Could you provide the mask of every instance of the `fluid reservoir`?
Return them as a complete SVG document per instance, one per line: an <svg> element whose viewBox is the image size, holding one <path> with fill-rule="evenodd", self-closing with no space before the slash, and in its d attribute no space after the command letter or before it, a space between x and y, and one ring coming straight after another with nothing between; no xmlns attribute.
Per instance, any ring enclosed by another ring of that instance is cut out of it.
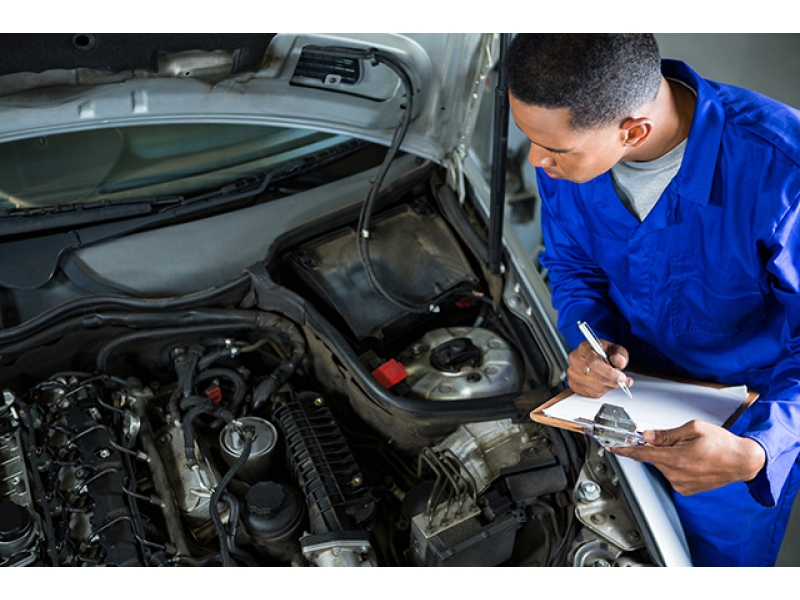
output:
<svg viewBox="0 0 800 600"><path fill-rule="evenodd" d="M403 351L398 357L408 373L406 381L415 397L440 401L480 398L518 393L522 389L524 372L519 354L503 337L488 329L468 327L453 327L432 330Z"/></svg>
<svg viewBox="0 0 800 600"><path fill-rule="evenodd" d="M247 493L243 517L245 526L254 544L260 548L267 554L281 561L290 561L294 558L301 555L300 538L303 525L304 501L296 490L275 482L259 482L251 487Z"/></svg>

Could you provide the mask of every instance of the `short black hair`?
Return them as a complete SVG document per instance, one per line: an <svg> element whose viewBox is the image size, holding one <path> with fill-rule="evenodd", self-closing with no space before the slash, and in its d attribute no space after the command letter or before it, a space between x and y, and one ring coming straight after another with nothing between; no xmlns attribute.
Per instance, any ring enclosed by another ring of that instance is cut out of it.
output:
<svg viewBox="0 0 800 600"><path fill-rule="evenodd" d="M516 34L509 45L504 62L508 87L514 97L523 103L551 109L570 108L570 126L577 130L585 130L608 124L625 117L657 96L661 80L659 48L653 34L541 34Z"/></svg>

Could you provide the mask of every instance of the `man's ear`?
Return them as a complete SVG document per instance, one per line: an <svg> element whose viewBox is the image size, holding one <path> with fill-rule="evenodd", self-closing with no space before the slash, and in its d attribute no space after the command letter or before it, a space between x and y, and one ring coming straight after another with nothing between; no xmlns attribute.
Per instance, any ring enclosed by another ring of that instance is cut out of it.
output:
<svg viewBox="0 0 800 600"><path fill-rule="evenodd" d="M624 120L620 127L623 138L624 145L628 148L638 148L648 139L652 131L653 127L652 121L646 117L635 118L629 117Z"/></svg>

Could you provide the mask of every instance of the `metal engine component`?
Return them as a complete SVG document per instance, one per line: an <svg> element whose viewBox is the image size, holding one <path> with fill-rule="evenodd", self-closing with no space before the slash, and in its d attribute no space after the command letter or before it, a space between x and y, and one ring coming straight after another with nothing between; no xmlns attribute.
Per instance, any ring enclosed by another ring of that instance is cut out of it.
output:
<svg viewBox="0 0 800 600"><path fill-rule="evenodd" d="M520 464L529 449L536 448L540 440L534 437L542 428L535 423L514 423L509 419L468 424L459 427L456 431L433 448L438 451L450 451L457 457L474 481L478 492L483 492L492 482L498 478L503 470Z"/></svg>
<svg viewBox="0 0 800 600"><path fill-rule="evenodd" d="M521 526L514 513L501 506L492 507L490 502L485 510L478 506L478 495L475 481L465 467L451 451L443 450L424 449L420 457L420 473L426 464L437 476L424 511L413 517L411 531L411 554L413 562L419 566L495 566L507 560L512 554L516 530Z"/></svg>
<svg viewBox="0 0 800 600"><path fill-rule="evenodd" d="M639 530L633 515L627 505L618 486L618 478L614 474L610 464L605 458L605 450L595 444L588 454L588 460L582 469L574 488L575 512L579 521L598 536L626 551L631 551L644 547L644 540Z"/></svg>
<svg viewBox="0 0 800 600"><path fill-rule="evenodd" d="M501 564L511 557L517 532L529 518L525 516L527 507L543 508L542 498L568 489L568 479L553 450L551 441L544 433L542 426L531 422L517 423L504 419L495 421L463 425L437 445L422 452L419 462L419 474L426 466L436 477L424 510L413 516L411 526L411 550L414 563L421 566L469 565L492 566Z"/></svg>
<svg viewBox="0 0 800 600"><path fill-rule="evenodd" d="M504 338L487 329L467 327L433 329L403 351L398 357L408 373L407 383L413 395L425 399L438 401L463 400L518 393L522 387L524 371L518 354Z"/></svg>
<svg viewBox="0 0 800 600"><path fill-rule="evenodd" d="M104 341L103 363L114 368L48 372L0 401L0 565L127 566L354 566L639 565L648 560L618 488L611 463L595 447L583 457L583 446L535 422L509 419L463 424L449 423L427 438L437 442L412 454L397 444L391 433L403 425L387 417L384 428L370 428L347 398L316 371L317 360L309 360L296 377L299 342L282 332L233 340L203 331L185 340L177 327L164 338L139 332ZM409 368L417 384L437 387L421 393L431 400L512 394L524 384L521 357L491 330L465 327L434 330L409 350ZM435 413L447 406L415 399L419 411ZM175 344L186 352L184 362L172 361Z"/></svg>
<svg viewBox="0 0 800 600"><path fill-rule="evenodd" d="M23 456L23 446L19 429L0 435L0 566L11 564L22 567L35 561L35 553L29 551L40 529L39 518L34 511L29 479ZM18 422L15 410L0 410L0 423L11 425ZM4 391L8 406L14 400L9 391Z"/></svg>
<svg viewBox="0 0 800 600"><path fill-rule="evenodd" d="M184 431L180 425L168 425L156 432L156 444L164 464L171 487L174 492L178 510L197 541L203 543L207 542L215 536L210 509L211 496L219 481L219 473L215 467L200 450L198 444L195 444L195 455L196 464L190 469L187 464ZM220 515L224 522L228 516L227 506L220 505Z"/></svg>
<svg viewBox="0 0 800 600"><path fill-rule="evenodd" d="M21 554L30 549L38 532L36 522L27 508L20 506L12 501L1 501L0 506L0 565L10 559L17 557L18 559L14 564L18 566L26 564L25 556Z"/></svg>
<svg viewBox="0 0 800 600"><path fill-rule="evenodd" d="M613 567L622 554L622 549L615 546L602 539L589 535L584 534L580 536L587 539L575 550L572 564L575 567Z"/></svg>
<svg viewBox="0 0 800 600"><path fill-rule="evenodd" d="M23 455L23 448L20 431L16 430L0 436L0 498L12 501L18 505L28 509L32 509L32 501L30 485Z"/></svg>
<svg viewBox="0 0 800 600"><path fill-rule="evenodd" d="M302 539L303 555L318 566L361 566L368 562L370 566L377 566L365 528L372 520L375 510L375 504L370 495L357 464L334 418L322 397L314 393L303 393L279 405L273 413L284 436L289 456L290 467L307 500L311 534Z"/></svg>
<svg viewBox="0 0 800 600"><path fill-rule="evenodd" d="M255 435L249 455L247 459L237 472L237 477L246 482L252 484L266 479L278 438L277 430L272 423L257 417L243 417L236 423L230 423L220 432L220 451L225 462L229 466L233 465L241 455L244 444L244 437L241 433L241 426L251 425L255 430Z"/></svg>

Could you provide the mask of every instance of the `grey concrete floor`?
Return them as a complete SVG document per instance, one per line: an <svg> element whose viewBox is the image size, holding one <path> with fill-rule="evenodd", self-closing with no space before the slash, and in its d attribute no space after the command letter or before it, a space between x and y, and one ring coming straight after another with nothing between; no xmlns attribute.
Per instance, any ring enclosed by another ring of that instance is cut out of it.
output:
<svg viewBox="0 0 800 600"><path fill-rule="evenodd" d="M663 57L684 60L703 77L752 89L779 100L796 108L800 108L800 34L655 34ZM788 530L777 561L777 566L800 566L800 500L796 500ZM535 258L541 246L541 237L537 218L531 221L515 225L515 230L531 256ZM512 123L509 133L509 148L517 148L527 143L525 139ZM532 166L526 164L523 168L524 179L528 182L534 181Z"/></svg>

